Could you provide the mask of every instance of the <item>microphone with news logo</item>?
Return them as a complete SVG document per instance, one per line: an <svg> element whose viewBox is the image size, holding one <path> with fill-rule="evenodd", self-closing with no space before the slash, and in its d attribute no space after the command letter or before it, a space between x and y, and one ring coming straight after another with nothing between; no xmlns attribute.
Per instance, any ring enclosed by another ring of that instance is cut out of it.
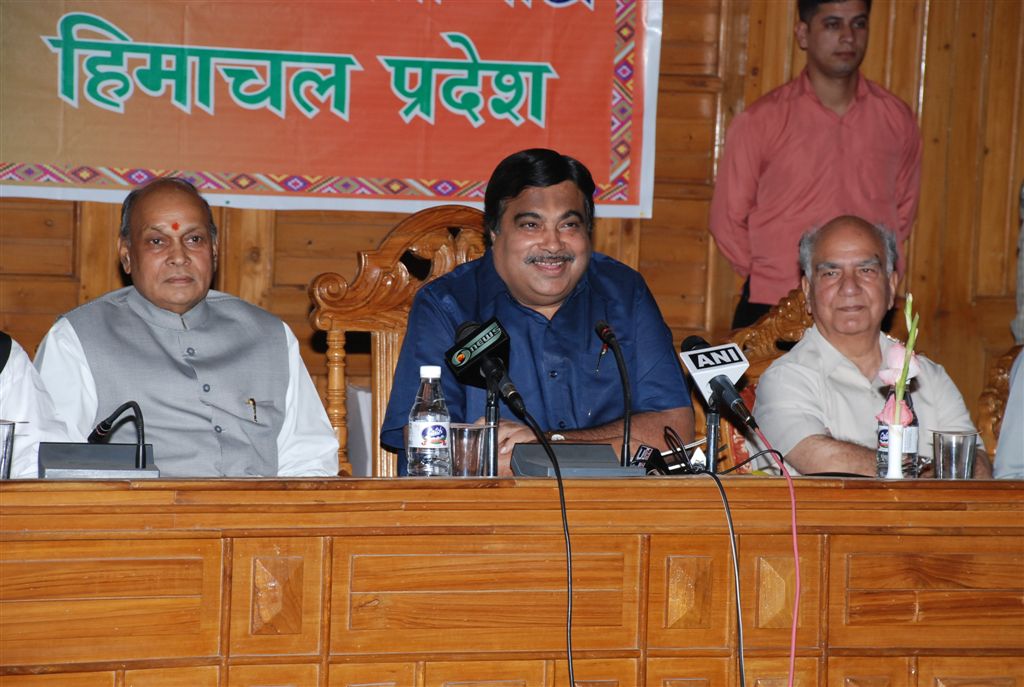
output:
<svg viewBox="0 0 1024 687"><path fill-rule="evenodd" d="M759 430L756 422L737 391L735 384L748 368L749 364L739 346L734 343L712 346L699 336L689 336L681 345L680 359L690 374L708 405L706 428L709 468L714 471L720 442L719 429L719 401L728 408L745 424L755 431Z"/></svg>
<svg viewBox="0 0 1024 687"><path fill-rule="evenodd" d="M526 410L521 396L509 377L507 372L510 346L508 335L495 317L482 325L468 321L459 326L456 333L456 344L446 352L446 363L460 383L486 389L499 395L518 416L522 417Z"/></svg>
<svg viewBox="0 0 1024 687"><path fill-rule="evenodd" d="M699 336L690 336L682 343L680 357L696 383L703 396L710 406L716 399L720 399L741 421L752 429L757 429L757 424L734 385L749 367L748 362L738 345L734 343L712 346Z"/></svg>

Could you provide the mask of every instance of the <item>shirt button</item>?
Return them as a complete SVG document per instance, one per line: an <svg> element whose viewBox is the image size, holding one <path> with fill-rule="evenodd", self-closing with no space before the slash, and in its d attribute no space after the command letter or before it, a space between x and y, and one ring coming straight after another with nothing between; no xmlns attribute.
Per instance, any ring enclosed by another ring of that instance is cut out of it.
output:
<svg viewBox="0 0 1024 687"><path fill-rule="evenodd" d="M549 377L553 379L558 377L558 372L554 370L553 370L549 372Z"/></svg>
<svg viewBox="0 0 1024 687"><path fill-rule="evenodd" d="M221 434L223 430L221 426L218 425L214 427L215 432L219 434L220 432Z"/></svg>
<svg viewBox="0 0 1024 687"><path fill-rule="evenodd" d="M560 421L558 424L559 428L561 429L565 429L566 427L566 422L564 421Z"/></svg>
<svg viewBox="0 0 1024 687"><path fill-rule="evenodd" d="M186 349L186 352L188 356L194 356L195 354L195 349L191 347L190 347Z"/></svg>
<svg viewBox="0 0 1024 687"><path fill-rule="evenodd" d="M211 387L210 386L209 384L204 384L202 388L204 392L209 392Z"/></svg>

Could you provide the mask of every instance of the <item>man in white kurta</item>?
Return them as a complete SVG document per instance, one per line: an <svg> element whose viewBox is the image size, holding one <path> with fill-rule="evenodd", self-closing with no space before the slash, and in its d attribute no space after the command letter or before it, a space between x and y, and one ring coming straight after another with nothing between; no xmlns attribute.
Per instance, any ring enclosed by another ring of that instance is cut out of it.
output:
<svg viewBox="0 0 1024 687"><path fill-rule="evenodd" d="M54 442L83 441L83 437L75 430L69 433L64 423L57 419L53 403L24 349L11 338L9 356L0 373L0 418L16 422L10 479L34 478L38 476L38 447L40 442ZM7 337L4 333L0 331L0 336Z"/></svg>
<svg viewBox="0 0 1024 687"><path fill-rule="evenodd" d="M216 266L216 231L208 205L187 181L163 178L130 193L123 206L119 254L123 270L132 277L133 285L107 294L66 314L50 329L35 362L62 418L84 436L125 401L136 400L143 411L147 443L152 443L157 467L166 477L325 476L337 474L337 440L299 353L297 340L285 324L271 314L241 300L209 289ZM111 442L135 443L134 422L115 427Z"/></svg>
<svg viewBox="0 0 1024 687"><path fill-rule="evenodd" d="M877 416L885 403L887 387L877 378L886 352L895 342L880 333L881 321L893 303L897 276L895 271L896 251L894 235L859 218L847 216L838 218L804 236L800 243L802 285L814 323L794 349L774 362L758 381L754 415L771 444L785 455L787 463L800 473L837 472L870 476L876 475ZM909 384L920 425L919 452L930 457L932 430L975 431L960 392L941 366L920 356L921 373ZM991 469L983 450L978 451L974 477L991 477Z"/></svg>

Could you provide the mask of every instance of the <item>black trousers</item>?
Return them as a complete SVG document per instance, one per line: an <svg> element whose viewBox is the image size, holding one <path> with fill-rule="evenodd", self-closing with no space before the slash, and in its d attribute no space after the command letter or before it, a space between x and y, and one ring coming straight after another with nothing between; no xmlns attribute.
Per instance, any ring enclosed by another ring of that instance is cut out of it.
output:
<svg viewBox="0 0 1024 687"><path fill-rule="evenodd" d="M749 301L750 281L748 277L742 288L740 299L737 305L732 323L732 328L735 329L746 327L753 324L770 310L771 304L752 303Z"/></svg>

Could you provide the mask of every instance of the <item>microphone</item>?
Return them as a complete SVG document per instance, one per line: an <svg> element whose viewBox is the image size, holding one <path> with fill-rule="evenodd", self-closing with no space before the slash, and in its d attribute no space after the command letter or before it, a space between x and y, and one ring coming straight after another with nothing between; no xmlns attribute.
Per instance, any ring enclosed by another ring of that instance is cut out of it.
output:
<svg viewBox="0 0 1024 687"><path fill-rule="evenodd" d="M631 393L628 374L621 348L612 328L606 321L600 319L595 326L595 332L602 342L612 350L615 358L623 390L624 403L623 424L623 440L620 459L620 464L625 467L629 464L631 429Z"/></svg>
<svg viewBox="0 0 1024 687"><path fill-rule="evenodd" d="M446 352L446 363L460 383L489 390L500 395L514 412L522 419L526 412L524 401L509 377L507 371L510 344L508 335L495 317L482 325L472 321L468 321L459 326L456 333L456 344Z"/></svg>
<svg viewBox="0 0 1024 687"><path fill-rule="evenodd" d="M136 431L137 443L135 447L135 467L140 469L145 468L146 463L145 454L145 437L144 422L140 406L134 401L127 401L121 405L112 413L97 425L87 438L87 443L92 444L105 443L117 419L128 409L133 410L136 422Z"/></svg>
<svg viewBox="0 0 1024 687"><path fill-rule="evenodd" d="M709 406L713 406L716 400L720 400L745 424L756 431L759 427L734 385L749 367L749 363L736 343L712 346L699 336L689 336L681 345L680 359L691 375Z"/></svg>
<svg viewBox="0 0 1024 687"><path fill-rule="evenodd" d="M111 414L97 425L87 438L87 443L94 444L106 442L115 422L126 410L130 408L134 410L137 418L141 414L138 409L138 405L132 400L121 405Z"/></svg>

